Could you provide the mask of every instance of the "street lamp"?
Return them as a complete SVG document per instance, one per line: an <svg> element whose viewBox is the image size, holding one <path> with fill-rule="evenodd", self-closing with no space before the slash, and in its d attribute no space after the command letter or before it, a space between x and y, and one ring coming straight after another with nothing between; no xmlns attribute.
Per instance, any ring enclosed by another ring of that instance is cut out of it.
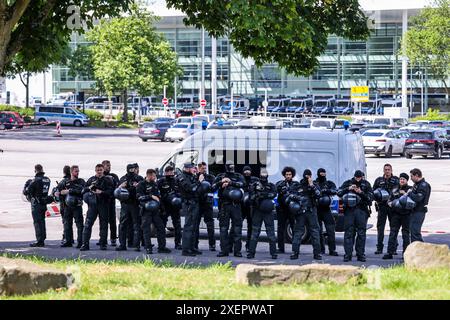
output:
<svg viewBox="0 0 450 320"><path fill-rule="evenodd" d="M418 71L414 74L416 75L420 75L421 87L421 114L423 117L424 113L424 107L423 90L423 73L420 71Z"/></svg>
<svg viewBox="0 0 450 320"><path fill-rule="evenodd" d="M268 100L268 96L267 92L272 90L271 89L270 87L267 88L258 88L257 91L264 91L265 93L265 99L262 104L262 105L264 108L264 115L266 118L267 114Z"/></svg>

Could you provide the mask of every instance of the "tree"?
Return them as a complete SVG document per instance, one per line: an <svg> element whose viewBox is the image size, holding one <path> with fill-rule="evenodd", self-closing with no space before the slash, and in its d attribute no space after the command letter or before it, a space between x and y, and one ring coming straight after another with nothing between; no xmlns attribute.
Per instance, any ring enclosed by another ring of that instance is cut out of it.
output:
<svg viewBox="0 0 450 320"><path fill-rule="evenodd" d="M135 90L142 96L162 92L164 86L172 87L175 76L181 74L181 70L177 62L177 56L168 43L161 36L157 34L153 25L156 18L146 11L134 5L129 16L115 18L103 21L87 33L87 39L94 43L91 47L93 57L95 78L101 81L110 96L115 92L121 92L124 103L123 121L128 122L127 98L129 90Z"/></svg>
<svg viewBox="0 0 450 320"><path fill-rule="evenodd" d="M447 94L450 94L447 81L450 77L450 0L437 0L432 7L425 8L415 17L412 20L411 26L403 40L403 48L405 48L407 56L412 64L417 65L422 65L429 69L436 79L442 80Z"/></svg>
<svg viewBox="0 0 450 320"><path fill-rule="evenodd" d="M105 16L116 17L122 12L127 11L133 0L19 0L0 0L0 75L4 75L17 55L29 56L30 52L44 53L56 43L67 43L73 31L77 30L83 32L84 27L93 27L93 22Z"/></svg>
<svg viewBox="0 0 450 320"><path fill-rule="evenodd" d="M166 0L168 6L181 10L186 14L185 23L199 27L203 26L213 36L227 36L234 48L244 56L253 58L257 66L267 63L277 63L291 74L309 76L319 65L318 58L326 49L329 34L333 34L353 40L364 40L369 36L368 21L357 0L326 0L322 1L308 0Z"/></svg>

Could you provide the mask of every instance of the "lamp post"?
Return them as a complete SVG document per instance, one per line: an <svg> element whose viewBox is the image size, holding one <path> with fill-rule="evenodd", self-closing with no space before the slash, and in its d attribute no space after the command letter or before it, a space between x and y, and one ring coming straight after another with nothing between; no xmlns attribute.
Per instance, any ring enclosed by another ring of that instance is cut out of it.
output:
<svg viewBox="0 0 450 320"><path fill-rule="evenodd" d="M258 88L258 91L264 91L265 93L265 99L262 104L264 108L264 116L267 117L268 98L268 91L271 91L271 88Z"/></svg>
<svg viewBox="0 0 450 320"><path fill-rule="evenodd" d="M423 73L420 71L418 71L414 74L416 75L420 75L421 87L421 116L425 115L424 114L424 105L423 92L424 94L423 89Z"/></svg>

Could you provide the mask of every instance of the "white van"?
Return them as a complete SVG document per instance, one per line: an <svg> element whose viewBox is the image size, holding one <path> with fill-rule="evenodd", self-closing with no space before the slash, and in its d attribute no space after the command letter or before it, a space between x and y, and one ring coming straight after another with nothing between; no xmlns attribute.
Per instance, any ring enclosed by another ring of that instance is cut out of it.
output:
<svg viewBox="0 0 450 320"><path fill-rule="evenodd" d="M379 124L386 125L390 128L394 129L398 129L407 125L408 123L408 119L404 118L400 118L380 117L374 117L373 120L373 124Z"/></svg>
<svg viewBox="0 0 450 320"><path fill-rule="evenodd" d="M87 115L79 111L75 108L71 107L57 106L47 105L49 106L37 106L35 109L35 121L38 121L40 123L53 122L60 121L61 124L69 125L73 125L77 127L89 124L89 119Z"/></svg>
<svg viewBox="0 0 450 320"><path fill-rule="evenodd" d="M299 128L281 128L275 119L270 119L267 125L263 125L260 117L255 117L240 122L237 127L230 129L212 129L196 133L181 143L161 164L157 170L159 175L163 175L164 169L168 166L174 166L178 174L182 171L184 163L189 162L198 163L204 160L208 165L208 170L210 174L216 175L224 171L224 163L228 160L234 160L237 173L242 171L244 165L249 165L254 175L258 176L263 166L269 171L269 180L274 183L282 179L282 169L286 166L293 166L297 172L296 180L300 179L304 169L311 169L315 178L318 168L326 168L328 179L335 182L338 187L346 180L351 178L356 170L366 171L366 164L362 139L360 133L346 130L314 130ZM339 209L339 202L336 196L331 206L332 212L339 215L336 221L336 231L343 231L343 216ZM286 228L286 239L291 240L292 232L289 224ZM217 213L218 198L214 194L214 212ZM257 126L265 127L263 129L253 129ZM256 125L250 125L250 121L255 121ZM205 225L201 224L202 230Z"/></svg>

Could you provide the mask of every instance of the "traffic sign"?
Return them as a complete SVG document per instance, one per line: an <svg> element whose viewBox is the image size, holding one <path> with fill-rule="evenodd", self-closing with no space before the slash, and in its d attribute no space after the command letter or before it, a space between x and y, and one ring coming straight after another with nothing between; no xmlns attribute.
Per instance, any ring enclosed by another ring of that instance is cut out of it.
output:
<svg viewBox="0 0 450 320"><path fill-rule="evenodd" d="M265 109L268 105L268 101L264 100L262 103L262 105Z"/></svg>
<svg viewBox="0 0 450 320"><path fill-rule="evenodd" d="M207 103L208 102L204 99L201 99L200 102L200 106L202 107L206 107Z"/></svg>
<svg viewBox="0 0 450 320"><path fill-rule="evenodd" d="M355 86L351 87L351 101L354 102L368 102L369 100L369 87L367 86Z"/></svg>
<svg viewBox="0 0 450 320"><path fill-rule="evenodd" d="M170 103L169 102L167 98L163 98L162 100L162 104L165 106L166 106Z"/></svg>

